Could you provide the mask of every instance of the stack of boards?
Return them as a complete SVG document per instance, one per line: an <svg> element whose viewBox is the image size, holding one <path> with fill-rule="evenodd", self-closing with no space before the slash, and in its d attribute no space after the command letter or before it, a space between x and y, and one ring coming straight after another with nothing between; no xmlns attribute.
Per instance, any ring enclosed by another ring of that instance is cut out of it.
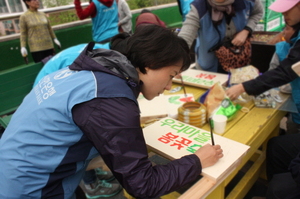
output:
<svg viewBox="0 0 300 199"><path fill-rule="evenodd" d="M214 85L215 83L220 82L220 84L226 86L228 79L228 75L226 74L217 73L204 71L190 68L182 73L181 73L184 84L197 87L208 89ZM177 83L181 83L181 79L175 78L173 78L173 82Z"/></svg>
<svg viewBox="0 0 300 199"><path fill-rule="evenodd" d="M193 94L187 94L187 100L184 94L180 94L166 95L162 94L159 96L150 101L144 98L142 94L138 97L138 101L141 113L141 123L143 124L148 121L150 121L154 119L166 117L168 116L173 118L177 118L178 114L178 108L186 102L186 100L193 101L194 101L194 97Z"/></svg>

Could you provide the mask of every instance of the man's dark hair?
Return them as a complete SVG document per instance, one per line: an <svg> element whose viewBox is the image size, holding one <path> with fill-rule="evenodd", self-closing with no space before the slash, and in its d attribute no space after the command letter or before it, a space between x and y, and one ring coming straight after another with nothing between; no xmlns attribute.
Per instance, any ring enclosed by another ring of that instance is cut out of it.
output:
<svg viewBox="0 0 300 199"><path fill-rule="evenodd" d="M125 55L131 62L134 67L139 69L142 73L146 74L145 68L148 67L153 70L176 64L180 61L184 62L183 63L181 71L188 69L191 63L189 52L189 48L185 40L179 37L169 30L165 28L155 25L147 25L137 31L130 37L122 35L117 36L112 40L111 45L111 49L118 51ZM121 42L119 40L125 38Z"/></svg>

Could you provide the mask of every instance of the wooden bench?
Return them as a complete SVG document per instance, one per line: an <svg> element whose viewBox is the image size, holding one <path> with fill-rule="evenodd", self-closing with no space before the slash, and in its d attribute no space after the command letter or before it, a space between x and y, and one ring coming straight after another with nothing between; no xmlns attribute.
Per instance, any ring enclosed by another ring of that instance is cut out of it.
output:
<svg viewBox="0 0 300 199"><path fill-rule="evenodd" d="M43 62L37 63L15 67L11 69L5 70L0 72L0 125L4 128L6 128L10 120L12 115L21 103L24 97L29 93L33 86L34 81L38 73L43 66Z"/></svg>

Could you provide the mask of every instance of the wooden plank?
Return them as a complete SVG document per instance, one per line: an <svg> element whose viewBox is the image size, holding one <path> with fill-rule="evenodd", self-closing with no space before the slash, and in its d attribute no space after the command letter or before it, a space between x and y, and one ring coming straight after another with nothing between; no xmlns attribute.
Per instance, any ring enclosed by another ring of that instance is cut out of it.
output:
<svg viewBox="0 0 300 199"><path fill-rule="evenodd" d="M275 128L277 128L280 121L286 113L285 111L279 111L278 109L283 104L277 104L276 109L272 108L258 108L254 106L251 110L236 122L234 126L230 130L225 132L224 136L244 144L252 146L253 145L260 145L256 147L258 147L265 141ZM288 95L284 95L283 101L287 100Z"/></svg>
<svg viewBox="0 0 300 199"><path fill-rule="evenodd" d="M141 93L138 98L138 101L141 113L140 112L141 118L141 122L142 124L147 122L148 121L153 119L160 118L168 116L168 114L166 104L166 97L165 99L164 95L161 95L149 101L150 100L145 99L143 95Z"/></svg>
<svg viewBox="0 0 300 199"><path fill-rule="evenodd" d="M250 145L254 142L256 142L260 140L262 140L262 141L266 139L268 134L271 133L286 113L286 112L273 109L262 108L258 108L254 107L252 111L251 111L243 117L244 118L237 123L236 123L234 127L230 131L226 132L224 136L226 137L245 144ZM262 134L265 130L266 134Z"/></svg>
<svg viewBox="0 0 300 199"><path fill-rule="evenodd" d="M151 120L155 119L159 119L168 116L177 119L178 112L178 108L186 102L186 99L184 94L178 94L166 95L162 94L152 100L147 100L140 94L138 98L139 105L141 112L141 122L142 124L146 123ZM187 93L187 99L190 101L194 101L194 97L192 93Z"/></svg>
<svg viewBox="0 0 300 199"><path fill-rule="evenodd" d="M203 198L208 199L221 199L225 197L225 191L224 186L225 188L224 182L220 182L222 183L218 184L218 186L216 186L203 197Z"/></svg>
<svg viewBox="0 0 300 199"><path fill-rule="evenodd" d="M198 100L199 97L207 91L204 89L203 89L196 87L190 86L186 86L185 88L187 93L192 93L194 95L194 99L197 100ZM177 87L181 87L181 84L175 83L173 81L173 83L172 87L170 91L166 91L164 93L165 95L180 94L184 94L183 88L179 91L175 93L171 92L169 92L173 89Z"/></svg>
<svg viewBox="0 0 300 199"><path fill-rule="evenodd" d="M204 145L211 142L210 132L204 130L168 117L167 117L148 126L143 129L146 144L155 150L160 154L170 159L176 159L180 158L185 155L191 154ZM204 168L202 171L202 175L207 177L215 181L221 180L231 172L239 163L242 156L246 153L249 148L249 146L239 143L216 134L214 134L214 139L216 144L220 144L222 146L224 157L219 160L216 164L210 167Z"/></svg>
<svg viewBox="0 0 300 199"><path fill-rule="evenodd" d="M181 194L177 192L172 192L168 194L160 197L162 199L175 199L179 198Z"/></svg>
<svg viewBox="0 0 300 199"><path fill-rule="evenodd" d="M216 184L217 183L209 178L203 177L197 182L187 191L178 198L181 199L196 199L203 198L209 191L213 189L213 188Z"/></svg>
<svg viewBox="0 0 300 199"><path fill-rule="evenodd" d="M201 70L191 69L189 69L181 73L184 83L185 84L192 86L208 89L216 83L220 81L221 85L225 85L227 83L228 79L228 75L219 73L209 72ZM173 82L180 83L181 81L180 79L174 78L173 77Z"/></svg>
<svg viewBox="0 0 300 199"><path fill-rule="evenodd" d="M272 116L267 113L269 111L273 112L274 110L263 110L260 108L255 108L248 114L228 132L224 133L226 137L251 146L247 154L243 157L242 162L239 169L252 157L254 153L256 153L257 149L262 146L263 143L267 142L273 132L278 130L278 125L283 116L286 114L285 112L276 110ZM232 179L237 171L235 171L231 176L226 179L226 184L228 184Z"/></svg>

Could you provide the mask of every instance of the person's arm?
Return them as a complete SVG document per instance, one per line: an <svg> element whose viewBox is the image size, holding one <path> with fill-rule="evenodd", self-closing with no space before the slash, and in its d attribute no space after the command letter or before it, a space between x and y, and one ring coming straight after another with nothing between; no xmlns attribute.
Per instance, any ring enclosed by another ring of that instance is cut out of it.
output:
<svg viewBox="0 0 300 199"><path fill-rule="evenodd" d="M46 17L48 28L48 30L50 34L52 39L55 39L56 37L56 36L53 30L49 20L45 14L44 15L45 19Z"/></svg>
<svg viewBox="0 0 300 199"><path fill-rule="evenodd" d="M298 40L296 44L291 48L287 57L282 61L278 67L272 70L268 71L254 79L243 83L243 85L247 94L253 95L257 95L262 93L272 88L280 86L290 82L299 77L297 73L292 69L292 65L300 61L300 40Z"/></svg>
<svg viewBox="0 0 300 199"><path fill-rule="evenodd" d="M270 70L274 69L279 66L280 63L279 58L277 54L278 53L274 53L270 62L270 65L268 70Z"/></svg>
<svg viewBox="0 0 300 199"><path fill-rule="evenodd" d="M91 140L103 159L114 175L128 193L138 198L153 198L175 190L184 185L196 179L201 172L202 167L198 155L192 154L173 161L166 165L159 165L153 166L148 158L148 154L142 130L140 126L140 118L139 109L136 103L126 98L114 98L104 99L98 98L79 105L76 105L73 109L73 117L75 122L82 130L89 140ZM214 164L216 161L212 159L214 151L213 146L206 146L202 151L203 165L208 166Z"/></svg>
<svg viewBox="0 0 300 199"><path fill-rule="evenodd" d="M82 20L85 19L89 17L93 17L92 18L96 16L97 12L95 4L92 2L84 9L82 9L80 0L74 0L75 7L77 15L81 21Z"/></svg>
<svg viewBox="0 0 300 199"><path fill-rule="evenodd" d="M279 42L284 41L283 33L281 32L280 32L274 36L268 41L267 40L267 44L273 45Z"/></svg>
<svg viewBox="0 0 300 199"><path fill-rule="evenodd" d="M135 197L142 198L156 197L158 195L162 195L179 187L191 181L196 179L201 172L201 163L196 155L185 156L179 160L173 161L169 164L164 166L158 166L152 167L151 163L148 159L148 154L142 130L140 126L140 116L138 106L132 101L126 98L117 98L103 99L99 98L91 101L87 102L88 106L81 104L73 108L73 117L76 124L80 127L90 141L91 140L103 159L114 175L125 189L129 193ZM85 112L89 112L87 117L82 117Z"/></svg>
<svg viewBox="0 0 300 199"><path fill-rule="evenodd" d="M196 8L191 4L191 8L190 12L186 15L186 19L183 23L183 25L178 35L178 36L182 37L188 44L190 48L191 47L193 42L197 36L198 29L200 28L200 25L199 21L200 21L198 13Z"/></svg>
<svg viewBox="0 0 300 199"><path fill-rule="evenodd" d="M250 14L246 27L250 28L252 33L252 30L253 32L255 28L257 24L258 24L262 17L264 12L263 6L261 2L261 0L255 0L255 4L251 13Z"/></svg>
<svg viewBox="0 0 300 199"><path fill-rule="evenodd" d="M300 76L300 74L298 74L292 69L292 65L300 61L300 39L295 44L290 50L288 56L282 61L278 67L272 70L268 71L254 79L243 83L238 85L233 86L226 90L226 93L228 97L233 100L237 98L241 93L245 92L250 95L258 95L272 88L278 87L283 85L292 81Z"/></svg>
<svg viewBox="0 0 300 199"><path fill-rule="evenodd" d="M262 17L264 12L262 4L260 0L255 0L255 3L252 11L250 15L246 26L243 30L236 34L236 35L232 41L232 44L236 46L240 46L243 45L247 38L247 37L251 36L251 35L257 24Z"/></svg>
<svg viewBox="0 0 300 199"><path fill-rule="evenodd" d="M124 14L125 12L125 17L119 21L118 27L119 26L120 26L127 23L128 21L132 19L132 15L129 7L127 3L125 1L121 3L121 9Z"/></svg>
<svg viewBox="0 0 300 199"><path fill-rule="evenodd" d="M20 23L19 21L20 29L20 45L21 49L22 47L26 48L27 40L27 38L28 34L27 36L28 31L25 18L25 15L21 15L20 18Z"/></svg>
<svg viewBox="0 0 300 199"><path fill-rule="evenodd" d="M49 20L47 16L43 13L45 18L46 18L47 22L48 31L51 37L54 42L58 47L60 50L61 46L61 45L54 32L51 25Z"/></svg>

